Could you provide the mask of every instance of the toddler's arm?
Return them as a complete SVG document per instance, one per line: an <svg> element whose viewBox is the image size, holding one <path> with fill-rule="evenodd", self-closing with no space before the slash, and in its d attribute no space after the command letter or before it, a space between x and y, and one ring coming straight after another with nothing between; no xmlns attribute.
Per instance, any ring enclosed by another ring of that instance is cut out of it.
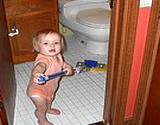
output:
<svg viewBox="0 0 160 125"><path fill-rule="evenodd" d="M46 65L43 63L39 62L39 64L38 62L34 68L33 67L32 74L32 80L37 83L39 76L44 76L44 72L46 71Z"/></svg>

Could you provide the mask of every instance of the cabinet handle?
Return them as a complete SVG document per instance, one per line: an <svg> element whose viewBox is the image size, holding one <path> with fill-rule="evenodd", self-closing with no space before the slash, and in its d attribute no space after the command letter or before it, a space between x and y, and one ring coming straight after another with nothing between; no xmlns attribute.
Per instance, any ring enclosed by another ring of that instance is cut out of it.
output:
<svg viewBox="0 0 160 125"><path fill-rule="evenodd" d="M19 33L19 31L17 27L15 26L13 26L11 30L12 31L8 33L8 36L12 37L18 35Z"/></svg>

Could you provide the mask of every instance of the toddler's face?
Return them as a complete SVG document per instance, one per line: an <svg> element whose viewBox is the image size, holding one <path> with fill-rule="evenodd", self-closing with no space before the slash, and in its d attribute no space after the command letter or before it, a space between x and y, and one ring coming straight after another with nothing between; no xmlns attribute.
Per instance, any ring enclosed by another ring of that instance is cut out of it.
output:
<svg viewBox="0 0 160 125"><path fill-rule="evenodd" d="M50 33L46 35L41 35L40 38L39 45L38 43L39 47L39 52L44 55L51 56L53 57L54 56L58 55L61 51L61 45L60 36L58 34L54 33Z"/></svg>

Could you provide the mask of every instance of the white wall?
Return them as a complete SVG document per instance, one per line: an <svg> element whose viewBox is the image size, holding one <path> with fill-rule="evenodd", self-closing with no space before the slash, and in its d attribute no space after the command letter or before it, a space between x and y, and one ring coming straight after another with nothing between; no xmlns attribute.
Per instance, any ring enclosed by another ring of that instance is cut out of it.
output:
<svg viewBox="0 0 160 125"><path fill-rule="evenodd" d="M153 0L140 0L140 7L151 7L152 1Z"/></svg>

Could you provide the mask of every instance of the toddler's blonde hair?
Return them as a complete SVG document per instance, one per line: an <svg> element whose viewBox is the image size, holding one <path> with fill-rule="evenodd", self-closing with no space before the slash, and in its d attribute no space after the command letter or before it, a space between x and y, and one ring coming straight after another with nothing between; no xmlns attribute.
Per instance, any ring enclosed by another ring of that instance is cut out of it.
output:
<svg viewBox="0 0 160 125"><path fill-rule="evenodd" d="M63 37L60 33L57 32L52 29L43 29L45 30L38 31L34 36L32 40L33 47L35 51L39 52L39 49L38 42L40 42L40 36L43 35L47 35L51 33L53 33L59 35L60 39L61 49L61 53L63 53L65 48Z"/></svg>

